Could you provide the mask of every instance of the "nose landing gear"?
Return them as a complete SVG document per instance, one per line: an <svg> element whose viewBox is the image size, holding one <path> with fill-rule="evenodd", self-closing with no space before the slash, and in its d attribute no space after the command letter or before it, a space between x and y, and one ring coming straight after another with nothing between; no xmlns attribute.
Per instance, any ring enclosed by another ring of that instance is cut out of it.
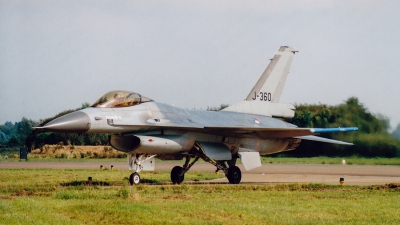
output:
<svg viewBox="0 0 400 225"><path fill-rule="evenodd" d="M140 155L129 153L128 156L128 160L129 170L135 170L135 172L130 175L129 180L130 185L137 185L140 183L141 179L139 173L143 168L142 163L155 157L157 155L150 155L152 156L141 154Z"/></svg>

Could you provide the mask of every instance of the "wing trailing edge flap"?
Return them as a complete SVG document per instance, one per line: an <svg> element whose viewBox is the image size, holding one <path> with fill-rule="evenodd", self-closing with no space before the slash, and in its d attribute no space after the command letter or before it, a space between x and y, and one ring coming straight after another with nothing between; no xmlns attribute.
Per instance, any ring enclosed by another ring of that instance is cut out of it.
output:
<svg viewBox="0 0 400 225"><path fill-rule="evenodd" d="M254 169L258 167L261 167L261 161L260 157L259 152L238 152L238 154L241 160L243 165L247 171L250 170Z"/></svg>
<svg viewBox="0 0 400 225"><path fill-rule="evenodd" d="M232 154L229 148L225 145L221 143L201 142L197 142L203 150L206 156L215 160L231 160L232 158Z"/></svg>
<svg viewBox="0 0 400 225"><path fill-rule="evenodd" d="M309 135L307 136L303 136L293 137L293 138L305 140L315 141L328 143L344 145L354 145L353 143L345 142L331 139L315 136Z"/></svg>

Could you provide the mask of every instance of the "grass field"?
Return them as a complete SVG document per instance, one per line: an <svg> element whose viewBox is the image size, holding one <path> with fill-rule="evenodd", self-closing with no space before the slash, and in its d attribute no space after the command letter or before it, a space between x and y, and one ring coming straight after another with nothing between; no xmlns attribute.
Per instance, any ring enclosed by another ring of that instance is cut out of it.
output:
<svg viewBox="0 0 400 225"><path fill-rule="evenodd" d="M47 169L0 169L0 224L178 224L336 224L400 224L400 185L393 184L389 185L365 187L335 186L312 184L296 184L271 186L263 185L196 185L192 184L174 185L149 185L127 186L129 171L118 171ZM142 172L148 183L163 183L169 180L169 172ZM213 173L189 173L185 174L185 180L195 180L214 179L218 176ZM92 187L87 185L88 176L93 177Z"/></svg>

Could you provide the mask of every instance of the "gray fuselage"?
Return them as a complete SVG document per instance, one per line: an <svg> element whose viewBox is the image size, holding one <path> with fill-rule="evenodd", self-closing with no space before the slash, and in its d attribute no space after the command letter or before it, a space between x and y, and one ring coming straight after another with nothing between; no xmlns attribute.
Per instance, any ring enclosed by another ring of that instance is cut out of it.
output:
<svg viewBox="0 0 400 225"><path fill-rule="evenodd" d="M87 108L80 111L88 115L90 119L90 127L85 133L119 133L125 136L134 135L140 138L140 145L135 146L135 149L117 149L122 151L129 152L133 151L139 154L163 154L168 155L188 151L192 148L195 141L201 142L222 143L228 147L233 154L237 152L256 151L262 155L291 150L298 145L299 140L290 138L262 138L254 132L240 131L233 134L224 132L224 128L243 127L289 128L296 126L274 118L264 116L222 111L207 111L189 110L160 103L154 102L147 102L135 106L118 108Z"/></svg>

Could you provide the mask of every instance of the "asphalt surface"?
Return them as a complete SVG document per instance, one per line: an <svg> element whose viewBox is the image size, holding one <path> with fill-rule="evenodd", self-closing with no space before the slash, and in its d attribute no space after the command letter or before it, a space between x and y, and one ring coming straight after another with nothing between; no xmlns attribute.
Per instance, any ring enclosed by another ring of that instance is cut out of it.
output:
<svg viewBox="0 0 400 225"><path fill-rule="evenodd" d="M250 171L246 171L241 164L237 164L242 171L242 179L241 183L279 184L280 183L306 183L339 184L340 178L344 178L345 185L361 185L359 186L393 183L400 183L400 166L353 165L340 165L318 164L264 164L260 167ZM41 168L64 169L99 169L100 165L109 168L113 165L116 170L128 170L127 163L115 162L117 163L87 162L0 162L0 169L11 168ZM195 171L206 172L215 171L215 167L207 163L196 163L189 171ZM156 170L163 171L170 171L175 165L183 166L179 163L156 162ZM225 177L210 181L206 181L212 183L229 183Z"/></svg>

